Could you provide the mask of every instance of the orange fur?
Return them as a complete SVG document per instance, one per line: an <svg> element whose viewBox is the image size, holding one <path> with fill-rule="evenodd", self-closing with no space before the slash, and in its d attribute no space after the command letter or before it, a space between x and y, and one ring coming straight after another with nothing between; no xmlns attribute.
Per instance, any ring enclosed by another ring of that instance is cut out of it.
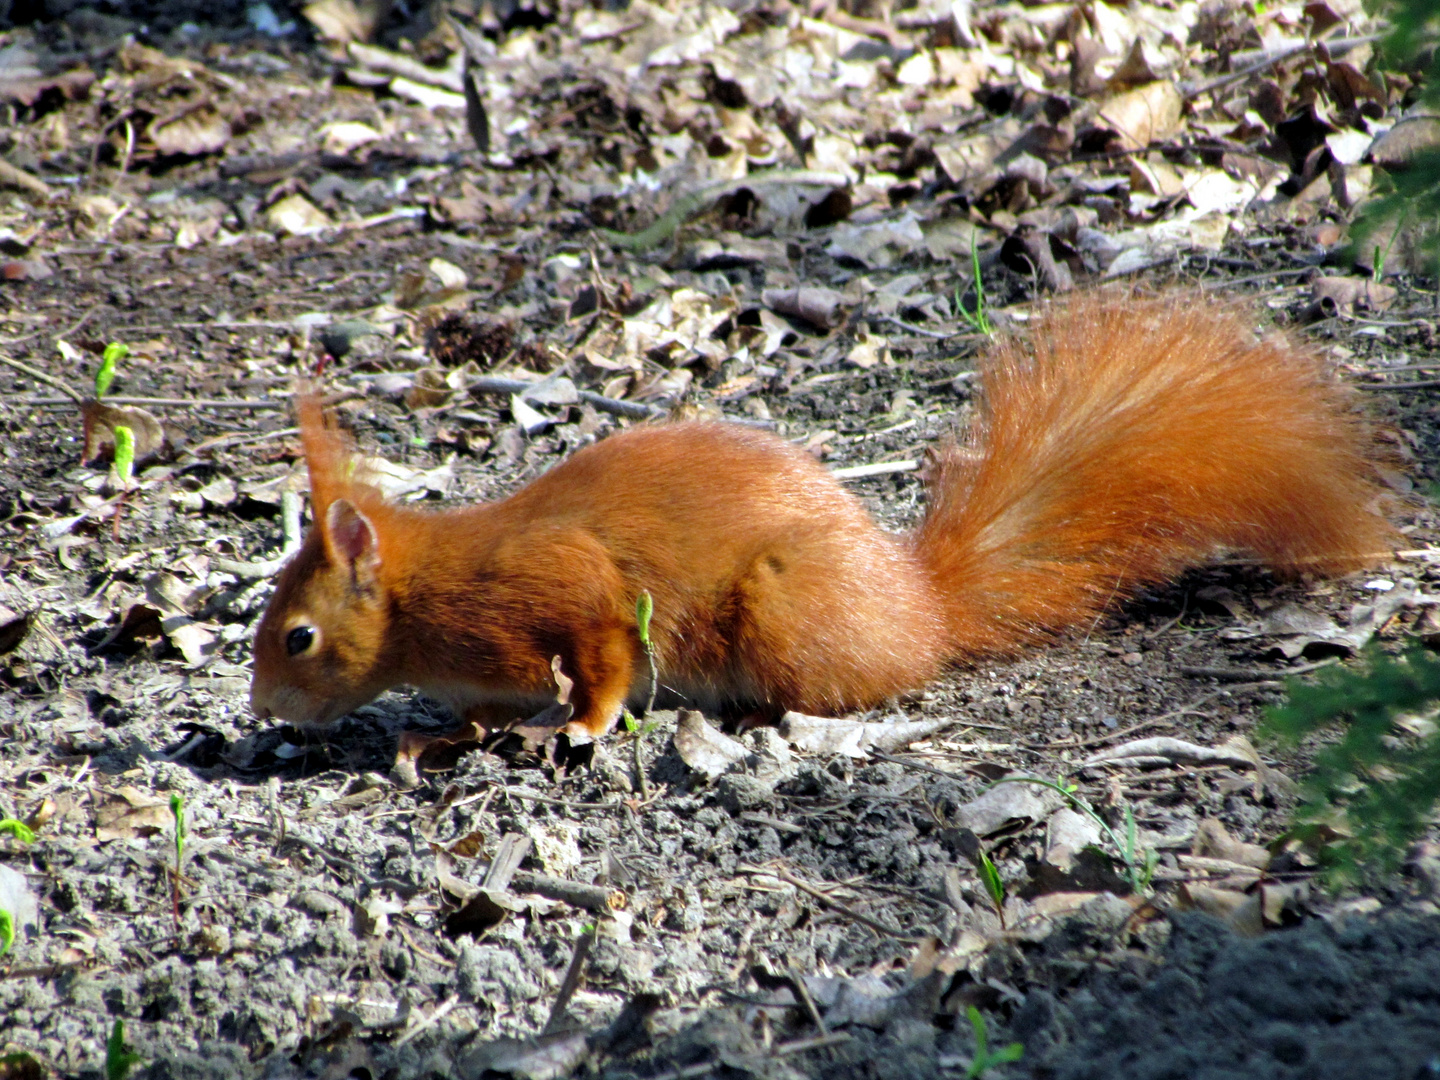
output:
<svg viewBox="0 0 1440 1080"><path fill-rule="evenodd" d="M635 428L580 451L506 500L438 513L387 504L355 471L353 454L312 396L299 404L317 525L284 573L257 633L252 702L258 714L324 725L394 684L414 684L468 718L497 727L553 700L552 655L574 681L575 727L599 735L642 696L647 678L635 626L635 599L647 589L655 600L652 632L661 688L703 706L832 714L872 705L933 680L950 661L1007 653L1093 619L1113 601L1231 547L1252 551L1283 571L1341 572L1373 562L1390 546L1391 527L1376 513L1362 431L1339 390L1322 379L1315 358L1283 338L1254 339L1243 311L1170 296L1113 303L1082 297L1041 317L1026 347L1013 340L998 345L983 367L984 400L963 441L939 447L927 484L929 511L913 534L888 535L812 457L776 437L724 424L678 423Z"/></svg>

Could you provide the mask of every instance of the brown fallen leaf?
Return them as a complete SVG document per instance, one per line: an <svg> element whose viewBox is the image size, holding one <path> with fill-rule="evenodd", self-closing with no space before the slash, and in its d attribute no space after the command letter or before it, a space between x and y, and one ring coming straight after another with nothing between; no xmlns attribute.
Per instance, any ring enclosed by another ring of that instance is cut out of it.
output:
<svg viewBox="0 0 1440 1080"><path fill-rule="evenodd" d="M147 132L160 154L171 155L201 156L222 150L233 134L230 124L213 105L202 104L198 107L188 107L177 116L153 121Z"/></svg>
<svg viewBox="0 0 1440 1080"><path fill-rule="evenodd" d="M1170 139L1179 130L1183 100L1174 82L1159 80L1116 95L1099 107L1099 119L1116 133L1123 149L1136 150Z"/></svg>
<svg viewBox="0 0 1440 1080"><path fill-rule="evenodd" d="M838 323L842 296L833 290L819 287L799 287L791 289L767 289L762 294L762 302L774 311L800 319L824 330L828 330Z"/></svg>
<svg viewBox="0 0 1440 1080"><path fill-rule="evenodd" d="M152 413L137 407L108 405L101 401L90 399L81 403L84 437L83 462L93 461L104 452L113 453L115 444L114 429L119 426L129 427L134 437L135 463L137 467L159 455L167 444L167 436L161 423Z"/></svg>
<svg viewBox="0 0 1440 1080"><path fill-rule="evenodd" d="M1263 870L1268 866L1271 860L1271 852L1263 846L1243 842L1232 837L1222 822L1215 818L1206 818L1199 823L1192 847L1192 854L1199 856L1210 856Z"/></svg>
<svg viewBox="0 0 1440 1080"><path fill-rule="evenodd" d="M686 765L710 779L714 779L726 772L743 764L751 755L744 745L725 735L707 723L700 712L683 708L678 714L674 741L677 751Z"/></svg>
<svg viewBox="0 0 1440 1080"><path fill-rule="evenodd" d="M148 795L131 786L126 786L114 792L100 793L95 811L96 839L102 841L153 836L173 824L173 816L167 800Z"/></svg>
<svg viewBox="0 0 1440 1080"><path fill-rule="evenodd" d="M1383 312L1392 305L1397 295L1396 289L1369 278L1354 276L1320 277L1312 282L1311 291L1312 299L1304 314L1306 321L1335 317L1339 315Z"/></svg>
<svg viewBox="0 0 1440 1080"><path fill-rule="evenodd" d="M1177 891L1177 900L1181 907L1201 911L1219 918L1240 935L1254 937L1263 933L1264 927L1261 896L1254 894L1214 888L1196 883L1183 883Z"/></svg>

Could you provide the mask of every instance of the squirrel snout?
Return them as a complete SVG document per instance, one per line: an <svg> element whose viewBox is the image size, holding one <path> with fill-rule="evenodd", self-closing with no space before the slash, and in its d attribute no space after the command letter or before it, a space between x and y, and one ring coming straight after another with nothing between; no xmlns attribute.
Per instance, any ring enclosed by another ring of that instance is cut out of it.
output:
<svg viewBox="0 0 1440 1080"><path fill-rule="evenodd" d="M252 683L250 695L250 708L253 715L260 720L268 720L273 718L274 714L272 710L257 687Z"/></svg>

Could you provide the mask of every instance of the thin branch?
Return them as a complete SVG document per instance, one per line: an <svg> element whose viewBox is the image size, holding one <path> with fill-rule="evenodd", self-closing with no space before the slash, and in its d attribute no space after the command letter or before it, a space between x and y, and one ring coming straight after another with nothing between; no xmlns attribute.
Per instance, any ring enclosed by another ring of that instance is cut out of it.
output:
<svg viewBox="0 0 1440 1080"><path fill-rule="evenodd" d="M84 398L65 383L51 376L20 361L14 359L0 352L0 362L61 391L75 404L83 403ZM55 401L54 404L64 404L64 401ZM16 404L27 404L23 399Z"/></svg>

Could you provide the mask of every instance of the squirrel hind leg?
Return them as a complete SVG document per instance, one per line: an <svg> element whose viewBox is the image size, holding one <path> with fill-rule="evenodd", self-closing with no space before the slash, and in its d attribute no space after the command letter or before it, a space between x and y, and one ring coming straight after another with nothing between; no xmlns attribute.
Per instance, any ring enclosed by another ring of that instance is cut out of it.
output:
<svg viewBox="0 0 1440 1080"><path fill-rule="evenodd" d="M562 665L562 671L573 680L569 698L574 710L574 716L566 726L567 731L597 738L609 732L620 716L635 680L639 656L630 634L622 625L616 625L592 629L576 636L574 645Z"/></svg>
<svg viewBox="0 0 1440 1080"><path fill-rule="evenodd" d="M757 714L776 717L788 709L824 716L874 706L893 696L920 687L937 676L944 666L947 633L927 577L908 551L865 523L866 528L829 528L803 539L792 536L783 556L762 553L734 585L728 608L734 614L724 631L729 643L731 699L748 703Z"/></svg>

